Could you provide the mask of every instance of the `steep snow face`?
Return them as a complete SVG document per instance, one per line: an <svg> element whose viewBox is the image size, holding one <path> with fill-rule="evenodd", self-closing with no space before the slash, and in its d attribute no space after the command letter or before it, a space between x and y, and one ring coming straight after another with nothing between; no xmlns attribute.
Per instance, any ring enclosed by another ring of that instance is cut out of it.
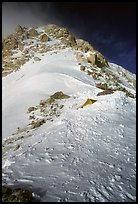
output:
<svg viewBox="0 0 138 204"><path fill-rule="evenodd" d="M33 52L34 55L38 61L33 58L20 67L19 71L13 72L2 79L2 122L3 156L2 160L3 184L13 187L19 187L31 190L43 202L99 202L129 202L136 201L136 99L133 97L128 97L125 92L116 90L112 94L97 96L101 89L96 87L98 83L104 84L109 82L111 87L115 87L115 79L123 87L134 95L136 91L132 83L135 79L135 75L131 74L121 67L112 63L103 69L91 66L88 62L77 62L74 48L69 47L64 49L60 49L56 47L45 53ZM67 95L71 98L58 99L52 104L48 98L57 91L61 91ZM46 121L37 127L32 128L32 121L36 119ZM96 102L80 108L88 98L96 100ZM44 110L44 106L38 106L39 103L44 104L47 98L49 102L49 106ZM49 46L52 46L58 41L52 37ZM16 52L14 57L21 57L21 52ZM80 70L80 65L85 67L86 73ZM86 74L88 71L95 72L96 75ZM41 33L44 29L40 28L36 30ZM32 111L28 113L28 107L31 107ZM82 54L87 56L87 52Z"/></svg>

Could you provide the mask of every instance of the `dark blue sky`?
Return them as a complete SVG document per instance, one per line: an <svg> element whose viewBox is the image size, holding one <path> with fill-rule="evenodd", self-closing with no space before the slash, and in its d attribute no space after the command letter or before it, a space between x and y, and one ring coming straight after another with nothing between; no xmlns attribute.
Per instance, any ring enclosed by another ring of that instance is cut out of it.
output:
<svg viewBox="0 0 138 204"><path fill-rule="evenodd" d="M109 61L116 63L120 65L134 73L136 73L136 3L131 2L129 3L99 3L101 2L95 3L64 3L59 3L55 5L55 10L58 15L58 18L63 18L62 23L67 25L73 32L77 31L82 38L89 41L96 49L106 56Z"/></svg>
<svg viewBox="0 0 138 204"><path fill-rule="evenodd" d="M63 26L67 27L74 33L75 37L84 39L88 41L92 44L94 48L101 52L109 61L120 65L132 72L136 74L136 3L131 1L130 3L126 2L127 3L110 3L108 2L104 3L100 2L96 3L92 3L66 2L10 2L3 3L2 10L2 27L3 35L12 32L17 24L24 26L35 25L44 25L48 23L54 23Z"/></svg>

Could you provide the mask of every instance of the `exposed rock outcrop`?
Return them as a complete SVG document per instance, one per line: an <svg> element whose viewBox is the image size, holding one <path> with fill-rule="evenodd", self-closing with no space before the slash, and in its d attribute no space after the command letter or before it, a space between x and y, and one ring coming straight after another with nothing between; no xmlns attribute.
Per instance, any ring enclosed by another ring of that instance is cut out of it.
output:
<svg viewBox="0 0 138 204"><path fill-rule="evenodd" d="M88 61L86 57L80 52L75 52L76 58L78 61L79 62L86 62L87 64Z"/></svg>
<svg viewBox="0 0 138 204"><path fill-rule="evenodd" d="M76 39L76 42L78 50L82 51L83 52L94 51L94 47L93 49L92 45L90 45L90 43L84 40L80 39Z"/></svg>
<svg viewBox="0 0 138 204"><path fill-rule="evenodd" d="M65 94L61 91L60 91L58 92L57 92L50 96L50 98L57 99L66 99L71 97Z"/></svg>
<svg viewBox="0 0 138 204"><path fill-rule="evenodd" d="M3 51L8 50L14 49L13 50L17 48L18 48L18 42L17 38L13 35L10 35L10 36L3 40L2 45Z"/></svg>
<svg viewBox="0 0 138 204"><path fill-rule="evenodd" d="M34 26L33 28L31 28L28 32L28 37L30 38L39 36L38 35L38 33L36 29L35 28Z"/></svg>
<svg viewBox="0 0 138 204"><path fill-rule="evenodd" d="M76 57L79 62L90 63L92 66L102 68L102 67L106 67L110 66L108 64L108 62L104 56L100 53L96 51L92 53L90 53L86 56L80 52L76 52Z"/></svg>
<svg viewBox="0 0 138 204"><path fill-rule="evenodd" d="M108 63L107 59L99 52L94 49L87 41L81 39L77 39L76 41L77 45L77 47L76 45L78 51L76 53L76 57L78 61L85 62L89 63L96 67L96 66L101 68L103 67L107 67L109 66ZM83 53L82 55L82 51L84 53L88 53L88 54L86 57Z"/></svg>
<svg viewBox="0 0 138 204"><path fill-rule="evenodd" d="M40 36L40 41L43 42L47 42L49 39L47 35L45 34L44 34Z"/></svg>
<svg viewBox="0 0 138 204"><path fill-rule="evenodd" d="M36 52L42 54L47 52L52 51L52 53L56 53L60 49L64 49L68 47L71 48L74 52L77 60L80 65L80 70L86 73L99 83L98 80L102 83L108 80L108 84L114 84L111 82L115 81L115 86L120 87L121 80L110 70L109 64L107 60L101 53L94 49L94 47L88 42L84 40L80 39L76 39L73 35L67 28L58 26L54 24L48 24L47 26L39 28L35 27L30 28L26 28L19 25L16 28L14 34L8 36L7 38L3 39L2 46L2 76L6 76L14 71L18 71L21 67L25 63L32 58L35 61L41 61L41 55L37 56ZM132 77L130 77L130 74L126 72L121 68L118 67L117 71L119 75L125 78L128 82L131 88L136 87L136 80ZM54 39L53 43L48 43L53 40ZM132 94L127 94L130 95Z"/></svg>
<svg viewBox="0 0 138 204"><path fill-rule="evenodd" d="M75 38L72 34L68 29L63 27L63 28L58 26L54 24L50 24L45 27L45 32L49 35L57 39L60 39L62 43L66 45L67 46L76 46L76 42Z"/></svg>
<svg viewBox="0 0 138 204"><path fill-rule="evenodd" d="M29 115L29 120L31 120L31 123L28 125L31 125L31 129L37 128L39 127L48 121L53 121L55 117L59 117L61 113L61 109L65 106L62 104L58 104L58 100L67 99L71 97L65 94L61 91L59 91L50 96L48 99L44 99L40 100L40 103L36 106L32 106L28 108L27 112ZM38 117L38 112L40 113Z"/></svg>
<svg viewBox="0 0 138 204"><path fill-rule="evenodd" d="M96 60L95 61L96 57L96 54L89 54L89 56L87 58L87 62L92 64L93 65L94 65Z"/></svg>
<svg viewBox="0 0 138 204"><path fill-rule="evenodd" d="M18 25L15 30L16 32L16 34L21 35L24 33L24 29L19 25Z"/></svg>
<svg viewBox="0 0 138 204"><path fill-rule="evenodd" d="M76 40L72 33L67 29L68 28L58 26L53 24L48 24L47 26L43 27L43 32L41 31L38 32L37 27L27 28L18 25L15 30L15 33L9 36L5 39L3 40L2 45L2 65L3 63L2 75L5 76L9 74L13 71L16 71L20 69L20 67L30 59L34 57L35 62L36 61L40 61L41 59L37 57L34 56L34 52L43 53L50 51L53 49L64 49L68 47L72 47L76 52L76 57L78 61L82 62L89 63L96 67L96 66L101 67L108 66L108 62L107 61L102 54L96 51L88 42L81 39ZM57 39L58 41L52 45L45 44L49 41L50 41L50 37ZM21 52L21 55L17 57L14 57L14 54L18 53ZM87 54L87 56L85 56L82 52Z"/></svg>
<svg viewBox="0 0 138 204"><path fill-rule="evenodd" d="M101 68L104 67L108 67L109 66L108 63L107 59L99 52L98 51L95 55L95 64L98 65L96 66Z"/></svg>
<svg viewBox="0 0 138 204"><path fill-rule="evenodd" d="M3 186L2 189L2 201L5 202L39 202L38 197L37 199L34 197L33 197L31 192L25 189L18 188L14 189L9 188L11 187Z"/></svg>

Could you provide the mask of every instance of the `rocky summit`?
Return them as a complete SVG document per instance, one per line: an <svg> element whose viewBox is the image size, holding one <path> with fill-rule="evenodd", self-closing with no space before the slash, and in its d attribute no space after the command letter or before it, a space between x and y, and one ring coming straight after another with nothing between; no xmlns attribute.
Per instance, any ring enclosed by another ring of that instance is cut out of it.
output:
<svg viewBox="0 0 138 204"><path fill-rule="evenodd" d="M66 28L62 27L53 24L49 24L44 27L36 27L26 28L19 25L15 28L15 33L2 40L2 77L6 76L11 73L20 69L22 65L28 61L33 58L35 61L39 61L41 59L38 57L36 57L36 53L41 53L41 54L52 51L59 49L71 48L73 50L77 60L80 66L80 70L93 77L96 83L97 87L106 88L111 88L117 90L125 91L131 98L135 96L125 86L124 88L123 80L120 79L120 76L128 81L128 87L136 88L136 80L129 72L118 66L116 75L111 69L108 61L101 53L94 49L92 45L88 42L84 40L80 39L75 39L74 35ZM54 40L54 43L49 44Z"/></svg>
<svg viewBox="0 0 138 204"><path fill-rule="evenodd" d="M14 33L3 39L2 46L2 159L2 201L6 202L136 202L136 75L128 71L124 68L116 64L112 63L101 53L94 48L88 41L81 39L77 39L69 29L52 24L39 27L28 27L17 26Z"/></svg>

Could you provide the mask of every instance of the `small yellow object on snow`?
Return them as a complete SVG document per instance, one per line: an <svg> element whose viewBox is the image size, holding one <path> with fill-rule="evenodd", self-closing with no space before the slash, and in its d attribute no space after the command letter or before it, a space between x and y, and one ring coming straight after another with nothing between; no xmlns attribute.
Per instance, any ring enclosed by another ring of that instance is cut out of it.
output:
<svg viewBox="0 0 138 204"><path fill-rule="evenodd" d="M94 103L98 100L91 99L87 99L87 101L80 107L83 108L87 105L89 105Z"/></svg>

